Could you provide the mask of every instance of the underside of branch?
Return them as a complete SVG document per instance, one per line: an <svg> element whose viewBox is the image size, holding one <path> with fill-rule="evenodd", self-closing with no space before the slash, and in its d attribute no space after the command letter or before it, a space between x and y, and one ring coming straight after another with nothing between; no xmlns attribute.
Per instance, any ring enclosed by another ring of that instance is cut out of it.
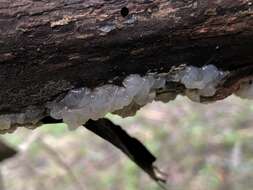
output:
<svg viewBox="0 0 253 190"><path fill-rule="evenodd" d="M193 0L189 1L177 0L154 0L128 1L80 0L76 1L68 0L43 1L27 0L1 0L0 6L0 114L6 114L23 113L29 107L36 107L42 110L40 117L48 116L46 105L48 102L63 98L69 90L84 87L92 89L107 84L122 86L122 81L131 74L136 74L143 76L148 73L166 73L176 70L182 66L190 66L201 67L205 65L215 65L219 70L230 73L217 85L217 91L213 96L201 97L200 102L213 101L225 98L240 88L241 81L249 81L253 71L253 13L251 0ZM184 93L185 86L176 82L167 85L167 91L176 93Z"/></svg>

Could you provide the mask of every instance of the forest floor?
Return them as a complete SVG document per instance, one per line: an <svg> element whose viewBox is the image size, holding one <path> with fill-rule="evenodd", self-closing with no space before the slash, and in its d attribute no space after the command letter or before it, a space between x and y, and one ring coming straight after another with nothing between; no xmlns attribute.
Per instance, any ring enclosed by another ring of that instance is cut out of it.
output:
<svg viewBox="0 0 253 190"><path fill-rule="evenodd" d="M106 117L111 118L114 122L121 125L132 135L139 138L158 158L157 165L168 174L168 189L175 190L252 190L253 182L253 102L232 96L222 101L207 105L190 102L187 98L179 97L174 101L166 104L154 103L146 106L134 117L124 119L110 114ZM44 190L48 189L61 190L156 190L160 189L145 173L140 170L119 151L103 140L83 128L79 128L75 131L69 131L63 123L55 126L47 125L32 131L25 129L19 129L13 134L4 135L3 138L12 145L20 150L19 155L1 164L0 166L6 189L11 190Z"/></svg>

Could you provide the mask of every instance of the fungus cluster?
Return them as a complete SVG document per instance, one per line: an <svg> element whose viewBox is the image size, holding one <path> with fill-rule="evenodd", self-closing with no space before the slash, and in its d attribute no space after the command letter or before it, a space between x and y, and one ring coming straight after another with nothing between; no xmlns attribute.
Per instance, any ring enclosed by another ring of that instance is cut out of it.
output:
<svg viewBox="0 0 253 190"><path fill-rule="evenodd" d="M160 73L149 73L144 76L133 74L130 75L124 79L121 86L117 86L112 84L108 84L91 89L85 87L71 90L59 101L48 102L46 106L42 108L32 107L27 108L23 113L0 115L0 131L5 131L9 129L13 126L26 125L35 125L42 118L49 115L55 119L62 119L72 129L73 129L85 123L90 119L96 120L103 117L108 113L112 113L124 116L134 115L136 111L153 100L167 102L174 99L179 94L185 95L189 98L194 101L200 102L200 97L211 97L215 95L218 86L229 73L229 72L220 71L213 65L206 65L202 67L186 66L176 72ZM235 94L243 98L253 99L253 86L251 80L248 80L241 83L239 90ZM170 88L171 83L176 83L181 84L185 89L181 92L177 92L165 91ZM166 93L158 93L162 91Z"/></svg>
<svg viewBox="0 0 253 190"><path fill-rule="evenodd" d="M72 90L60 101L50 103L48 107L50 110L50 116L56 119L62 119L71 128L75 128L85 123L90 119L96 120L103 117L109 112L118 114L123 116L132 111L129 106L134 104L137 109L154 100L158 99L165 100L160 98L156 98L156 91L163 89L167 89L167 82L178 82L183 84L186 88L194 92L196 96L213 96L215 93L217 84L223 79L226 74L224 72L220 71L213 65L209 65L199 68L190 66L185 68L172 76L170 72L166 74L157 74L159 73L148 74L142 77L135 74L130 75L123 81L122 86L106 85L93 89L83 88ZM186 93L192 99L197 100L197 98L192 98L192 93ZM166 102L171 99L167 98Z"/></svg>
<svg viewBox="0 0 253 190"><path fill-rule="evenodd" d="M50 116L56 119L63 119L64 122L68 124L71 128L75 128L85 123L90 119L96 120L100 118L104 117L105 114L119 110L120 110L129 105L133 102L140 106L142 106L155 99L155 93L156 89L163 88L166 82L165 78L161 78L161 77L150 74L146 76L142 77L134 74L127 77L123 82L123 86L110 85L106 85L93 89L83 88L72 90L60 101L49 104Z"/></svg>

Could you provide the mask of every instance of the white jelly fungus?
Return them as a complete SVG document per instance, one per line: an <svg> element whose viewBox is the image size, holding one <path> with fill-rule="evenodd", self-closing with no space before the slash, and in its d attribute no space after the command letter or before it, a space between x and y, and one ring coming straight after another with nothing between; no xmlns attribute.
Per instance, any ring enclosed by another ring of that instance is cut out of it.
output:
<svg viewBox="0 0 253 190"><path fill-rule="evenodd" d="M177 82L183 84L185 87L184 95L188 96L191 100L199 102L201 96L209 97L215 94L217 86L227 73L227 72L220 71L213 65L207 65L200 68L191 66L186 66L176 72L160 73L149 73L142 77L136 74L132 74L125 78L122 83L122 86L118 86L110 84L105 85L91 89L85 87L77 89L70 90L62 100L58 101L49 102L46 106L50 116L56 119L62 119L72 129L84 124L90 119L96 120L103 117L108 113L114 113L123 116L127 116L135 114L135 112L146 104L155 100L166 102L175 99L178 92L174 93L170 91L166 92L169 88L169 82ZM35 124L42 118L47 115L44 108L40 109L36 107L28 107L23 113L0 115L0 130L8 130L14 125L20 125ZM253 97L253 88L251 84L245 82L241 87L237 94L243 97ZM156 93L161 90L165 92L161 94Z"/></svg>
<svg viewBox="0 0 253 190"><path fill-rule="evenodd" d="M82 88L69 91L67 95L59 102L53 102L49 104L50 114L54 119L61 119L72 128L75 128L83 124L90 119L94 119L95 120L105 116L108 112L119 114L123 116L129 115L133 111L132 106L136 112L136 108L139 108L156 99L156 91L159 89L166 89L166 82L172 81L179 82L185 85L186 89L188 89L185 94L191 99L198 102L200 96L211 96L215 94L217 84L222 80L226 73L218 70L214 65L208 65L200 68L190 66L185 68L172 77L170 73L164 74L148 74L144 77L134 74L127 76L123 82L123 86L109 85L100 86L94 89ZM171 98L168 98L166 102L176 97L169 94ZM167 99L162 97L160 100Z"/></svg>

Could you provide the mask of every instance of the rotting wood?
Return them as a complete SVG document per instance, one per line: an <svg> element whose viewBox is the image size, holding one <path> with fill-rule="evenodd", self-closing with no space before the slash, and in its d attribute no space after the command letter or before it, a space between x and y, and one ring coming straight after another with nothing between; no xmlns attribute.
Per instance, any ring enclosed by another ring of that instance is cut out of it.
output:
<svg viewBox="0 0 253 190"><path fill-rule="evenodd" d="M253 71L251 66L253 59L253 21L252 0L193 0L189 1L177 0L142 0L138 1L130 0L109 1L99 0L53 0L40 1L30 0L1 0L0 6L0 113L8 113L21 112L25 107L33 105L40 106L73 88L82 86L93 87L108 83L120 84L126 76L133 73L144 74L148 72L167 72L171 67L183 64L199 66L206 64L214 64L220 69L234 71L231 81L239 81L243 76L235 74L247 67L247 75L251 75ZM231 90L221 88L218 100L231 94ZM129 10L128 14L122 14L122 9Z"/></svg>

